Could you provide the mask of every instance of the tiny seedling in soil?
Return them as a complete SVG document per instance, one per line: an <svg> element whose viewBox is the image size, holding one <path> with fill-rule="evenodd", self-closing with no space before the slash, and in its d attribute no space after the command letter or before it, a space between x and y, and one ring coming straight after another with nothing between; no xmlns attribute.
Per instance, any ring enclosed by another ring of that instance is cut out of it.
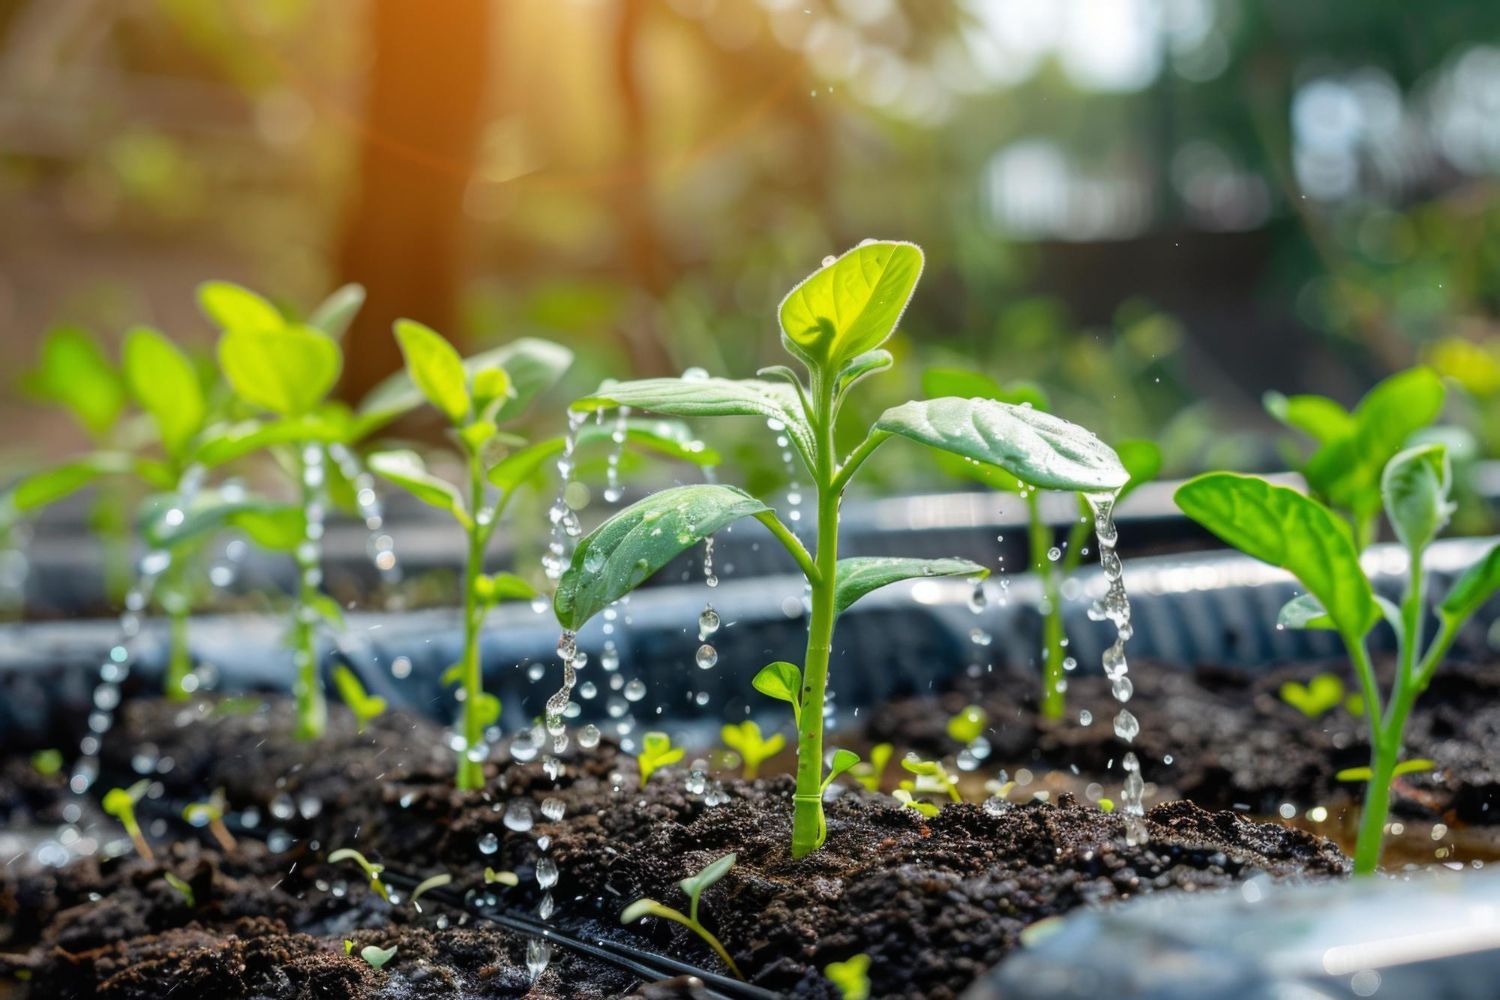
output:
<svg viewBox="0 0 1500 1000"><path fill-rule="evenodd" d="M129 836L138 854L147 861L154 861L154 854L143 833L135 814L135 807L144 796L151 783L144 779L127 788L115 788L106 793L102 800L103 810L120 822Z"/></svg>
<svg viewBox="0 0 1500 1000"><path fill-rule="evenodd" d="M388 948L381 948L372 944L361 949L360 956L370 967L378 971L382 969L397 953L397 946L394 945Z"/></svg>
<svg viewBox="0 0 1500 1000"><path fill-rule="evenodd" d="M168 871L163 873L164 880L185 899L189 907L196 907L196 899L194 890L190 884L172 872Z"/></svg>
<svg viewBox="0 0 1500 1000"><path fill-rule="evenodd" d="M676 922L692 930L713 949L733 975L740 979L744 977L723 945L699 920L699 904L703 892L726 875L736 862L738 855L731 853L712 862L696 874L680 881L679 886L689 899L690 905L688 915L649 898L638 899L621 912L621 922L628 925L648 916L656 916Z"/></svg>
<svg viewBox="0 0 1500 1000"><path fill-rule="evenodd" d="M949 773L939 760L924 761L914 753L908 753L901 762L903 768L915 777L901 782L900 787L914 796L927 795L942 795L954 802L962 802L962 797L958 790L958 776Z"/></svg>
<svg viewBox="0 0 1500 1000"><path fill-rule="evenodd" d="M824 974L834 985L843 1000L867 1000L872 992L868 974L870 963L869 954L859 953L843 961L830 963L824 967Z"/></svg>
<svg viewBox="0 0 1500 1000"><path fill-rule="evenodd" d="M452 883L453 879L452 874L444 873L426 878L414 888L409 900L419 913L423 911L418 901L421 896L432 890L446 886Z"/></svg>
<svg viewBox="0 0 1500 1000"><path fill-rule="evenodd" d="M1423 635L1428 583L1422 555L1447 522L1451 511L1451 476L1446 447L1427 443L1396 453L1378 476L1386 515L1410 559L1406 591L1399 607L1376 595L1359 562L1356 532L1373 533L1362 518L1355 518L1353 531L1330 507L1297 491L1251 476L1212 472L1180 486L1175 497L1182 510L1231 545L1256 558L1291 572L1308 591L1282 607L1278 622L1282 627L1336 630L1353 662L1370 731L1371 760L1354 858L1356 873L1372 873L1379 863L1392 779L1400 769L1404 727L1417 697L1425 690L1464 623L1500 586L1500 544L1462 574L1437 605L1438 629L1428 642ZM1381 692L1366 644L1369 634L1383 622L1395 632L1398 662L1393 687Z"/></svg>
<svg viewBox="0 0 1500 1000"><path fill-rule="evenodd" d="M880 346L894 333L922 271L923 255L914 244L870 241L832 259L788 293L778 310L784 349L803 366L807 380L785 365L762 370L760 379L737 380L690 376L606 384L572 406L576 413L623 406L675 416L749 415L765 421L787 436L816 490L816 543L810 552L769 506L744 491L728 485L683 486L655 493L614 516L580 542L554 596L554 609L565 632L574 633L610 603L634 589L677 554L741 518L754 517L785 547L811 586L811 609L804 663L772 663L756 678L756 688L791 704L798 734L791 854L800 859L824 843L824 708L835 625L839 615L868 593L903 580L943 576L985 577L988 569L964 559L837 558L841 498L863 464L891 437L905 437L941 451L1003 468L1032 487L1084 492L1103 508L1130 478L1114 452L1086 430L1035 409L984 398L949 397L904 403L882 413L853 452L841 458L835 443L841 408L851 390L865 378L893 367L894 357Z"/></svg>
<svg viewBox="0 0 1500 1000"><path fill-rule="evenodd" d="M670 737L667 733L654 731L643 734L641 750L637 758L637 762L640 778L640 787L644 788L652 775L658 770L682 760L686 751L682 748L672 746Z"/></svg>
<svg viewBox="0 0 1500 1000"><path fill-rule="evenodd" d="M483 877L486 885L497 884L513 887L519 885L519 878L515 873L507 871L499 871L487 866L484 870Z"/></svg>
<svg viewBox="0 0 1500 1000"><path fill-rule="evenodd" d="M216 789L207 800L188 804L184 807L182 815L189 824L199 828L206 827L224 852L233 852L237 844L224 822L226 801L223 789Z"/></svg>
<svg viewBox="0 0 1500 1000"><path fill-rule="evenodd" d="M861 762L851 769L850 773L861 786L872 792L880 791L885 770L894 753L894 746L889 743L878 743L871 748L869 760Z"/></svg>
<svg viewBox="0 0 1500 1000"><path fill-rule="evenodd" d="M988 717L982 708L976 705L968 705L948 720L946 727L949 737L958 743L966 745L971 744L982 736L988 724Z"/></svg>
<svg viewBox="0 0 1500 1000"><path fill-rule="evenodd" d="M373 891L383 899L390 902L389 890L380 878L384 869L383 865L370 862L359 851L349 848L341 848L329 853L327 860L330 864L336 864L342 861L349 860L355 862L364 872Z"/></svg>
<svg viewBox="0 0 1500 1000"><path fill-rule="evenodd" d="M743 775L746 780L753 780L758 776L760 765L781 751L786 745L785 737L779 733L774 733L768 738L764 738L758 724L752 720L745 720L738 724L725 724L721 730L721 737L726 747L738 753L743 762Z"/></svg>
<svg viewBox="0 0 1500 1000"><path fill-rule="evenodd" d="M341 665L334 670L334 681L340 697L355 717L358 733L364 733L369 723L386 711L387 703L383 697L368 694L356 673L347 666Z"/></svg>

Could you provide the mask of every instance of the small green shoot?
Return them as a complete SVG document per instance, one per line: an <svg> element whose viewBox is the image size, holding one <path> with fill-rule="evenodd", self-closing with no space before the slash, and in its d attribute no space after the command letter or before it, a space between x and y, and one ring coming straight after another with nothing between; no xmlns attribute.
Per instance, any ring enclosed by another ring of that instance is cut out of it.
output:
<svg viewBox="0 0 1500 1000"><path fill-rule="evenodd" d="M643 734L641 750L637 758L637 762L640 775L640 787L644 788L652 774L662 768L678 762L685 756L685 749L672 746L670 737L667 733L653 731Z"/></svg>
<svg viewBox="0 0 1500 1000"><path fill-rule="evenodd" d="M752 686L762 694L790 705L795 724L800 728L801 720L801 701L802 677L800 669L795 665L786 661L775 661L762 668L752 680Z"/></svg>
<svg viewBox="0 0 1500 1000"><path fill-rule="evenodd" d="M1115 804L1113 800L1107 797L1101 797L1098 801L1098 805L1101 810L1106 813L1112 813L1115 809Z"/></svg>
<svg viewBox="0 0 1500 1000"><path fill-rule="evenodd" d="M680 881L679 886L689 899L690 905L688 915L649 898L638 899L621 912L621 923L628 925L648 916L656 916L676 922L692 930L713 949L733 975L743 980L743 975L721 942L699 920L699 904L704 891L725 876L737 861L737 854L731 853L712 862L696 874Z"/></svg>
<svg viewBox="0 0 1500 1000"><path fill-rule="evenodd" d="M903 808L909 808L928 818L936 817L940 811L938 805L916 798L910 789L902 787L892 791L892 796L900 803Z"/></svg>
<svg viewBox="0 0 1500 1000"><path fill-rule="evenodd" d="M1354 858L1356 874L1372 874L1379 864L1392 780L1398 772L1406 722L1417 697L1426 689L1463 625L1500 587L1500 545L1496 545L1458 577L1436 606L1437 632L1428 640L1424 635L1428 581L1422 555L1445 526L1452 511L1450 465L1444 444L1424 444L1395 453L1377 475L1386 515L1408 555L1408 585L1399 607L1377 596L1360 563L1358 538L1373 534L1373 517L1366 517L1363 501L1356 505L1353 531L1329 506L1294 490L1251 476L1212 472L1180 486L1175 497L1182 510L1229 544L1262 561L1289 571L1308 592L1285 605L1278 618L1283 627L1331 629L1338 633L1353 663L1368 726L1371 758ZM1369 633L1383 622L1396 633L1397 663L1392 689L1382 693L1366 645ZM1343 453L1351 462L1336 482L1340 496L1357 500L1370 477L1366 455L1349 444ZM1410 414L1391 403L1390 424L1400 429ZM1333 436L1332 442L1361 441L1388 425L1368 428L1364 437ZM1403 431L1370 444L1382 444L1406 437ZM1441 402L1441 385L1423 396Z"/></svg>
<svg viewBox="0 0 1500 1000"><path fill-rule="evenodd" d="M1435 769L1435 762L1429 759L1419 758L1403 761L1395 765L1392 771L1392 777L1398 777L1408 774L1425 772ZM1336 774L1335 779L1341 782L1368 782L1372 776L1372 770L1367 765L1339 770Z"/></svg>
<svg viewBox="0 0 1500 1000"><path fill-rule="evenodd" d="M327 859L328 863L335 864L347 860L355 862L364 872L370 884L371 889L384 900L390 901L389 890L380 877L384 869L383 865L369 862L360 851L349 848L341 848L330 853Z"/></svg>
<svg viewBox="0 0 1500 1000"><path fill-rule="evenodd" d="M185 899L190 908L195 908L197 904L194 890L189 883L170 871L165 871L163 875L164 880Z"/></svg>
<svg viewBox="0 0 1500 1000"><path fill-rule="evenodd" d="M334 681L341 698L354 715L357 723L357 731L361 734L365 732L369 722L383 714L387 707L387 701L382 697L368 694L356 673L345 665L339 665L334 672Z"/></svg>
<svg viewBox="0 0 1500 1000"><path fill-rule="evenodd" d="M1280 686L1278 693L1281 700L1310 718L1316 719L1339 705L1346 699L1345 686L1341 678L1332 674L1322 673L1313 677L1305 684L1293 680L1285 682Z"/></svg>
<svg viewBox="0 0 1500 1000"><path fill-rule="evenodd" d="M939 760L924 760L914 753L908 753L901 761L902 768L914 775L914 779L902 782L902 787L915 794L935 794L946 795L952 802L961 802L962 798L957 788L958 776L949 773Z"/></svg>
<svg viewBox="0 0 1500 1000"><path fill-rule="evenodd" d="M37 751L32 755L30 760L33 770L38 774L44 777L52 777L61 773L65 761L60 751L52 748Z"/></svg>
<svg viewBox="0 0 1500 1000"><path fill-rule="evenodd" d="M889 743L879 743L871 748L869 761L860 764L851 769L851 773L864 788L872 792L880 792L884 773L894 753L893 745Z"/></svg>
<svg viewBox="0 0 1500 1000"><path fill-rule="evenodd" d="M397 953L397 945L386 948L381 948L372 944L361 949L360 956L370 967L378 971L382 969Z"/></svg>
<svg viewBox="0 0 1500 1000"><path fill-rule="evenodd" d="M946 728L949 736L959 744L967 746L982 736L988 724L988 714L977 705L968 705L948 720Z"/></svg>
<svg viewBox="0 0 1500 1000"><path fill-rule="evenodd" d="M752 720L745 720L738 724L725 724L721 730L721 738L725 745L739 754L743 762L743 775L746 780L753 780L758 776L760 765L782 750L786 744L785 736L775 733L764 739L759 725Z"/></svg>
<svg viewBox="0 0 1500 1000"><path fill-rule="evenodd" d="M515 873L508 871L499 871L487 866L484 870L483 876L485 885L498 884L513 887L519 885L519 878Z"/></svg>
<svg viewBox="0 0 1500 1000"><path fill-rule="evenodd" d="M344 939L343 943L346 956L347 955L352 955L355 943L352 939Z"/></svg>
<svg viewBox="0 0 1500 1000"><path fill-rule="evenodd" d="M426 878L414 888L410 897L410 901L419 913L423 911L418 901L420 897L428 892L448 885L453 882L453 876L447 873L443 873Z"/></svg>
<svg viewBox="0 0 1500 1000"><path fill-rule="evenodd" d="M224 817L227 805L224 790L220 788L215 790L208 799L189 804L183 808L182 816L190 824L196 827L206 827L225 853L234 851L238 844L224 823Z"/></svg>
<svg viewBox="0 0 1500 1000"><path fill-rule="evenodd" d="M154 854L142 831L135 814L135 807L144 796L150 786L149 779L144 779L127 788L114 788L105 794L102 801L103 810L120 822L129 836L138 854L147 861L154 861Z"/></svg>
<svg viewBox="0 0 1500 1000"><path fill-rule="evenodd" d="M834 985L843 1000L868 1000L871 993L871 986L868 974L870 963L870 955L859 953L843 961L832 962L824 967L824 974Z"/></svg>

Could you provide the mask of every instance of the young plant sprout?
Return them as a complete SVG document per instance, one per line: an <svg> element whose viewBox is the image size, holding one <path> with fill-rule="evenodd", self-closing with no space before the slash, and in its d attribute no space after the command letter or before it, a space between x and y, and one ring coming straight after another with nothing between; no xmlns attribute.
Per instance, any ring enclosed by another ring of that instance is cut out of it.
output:
<svg viewBox="0 0 1500 1000"><path fill-rule="evenodd" d="M958 779L956 775L950 774L939 760L924 761L914 753L908 753L901 762L903 768L915 777L900 782L900 788L914 795L946 795L952 802L962 802L962 797L957 788Z"/></svg>
<svg viewBox="0 0 1500 1000"><path fill-rule="evenodd" d="M188 804L183 810L183 818L194 827L206 827L222 850L232 853L238 844L224 823L226 804L224 789L215 789L207 800Z"/></svg>
<svg viewBox="0 0 1500 1000"><path fill-rule="evenodd" d="M683 760L685 749L672 746L670 737L667 733L654 731L643 734L641 749L637 759L641 788L645 788L650 776L660 769Z"/></svg>
<svg viewBox="0 0 1500 1000"><path fill-rule="evenodd" d="M446 886L452 883L454 877L446 872L426 878L414 888L409 900L419 913L423 911L418 901L421 896L432 890Z"/></svg>
<svg viewBox="0 0 1500 1000"><path fill-rule="evenodd" d="M498 884L513 887L519 885L519 878L515 873L507 871L498 871L486 865L483 875L485 885Z"/></svg>
<svg viewBox="0 0 1500 1000"><path fill-rule="evenodd" d="M978 705L968 705L948 720L946 727L949 737L960 744L967 745L980 738L988 724L988 714Z"/></svg>
<svg viewBox="0 0 1500 1000"><path fill-rule="evenodd" d="M954 474L974 479L996 490L1016 494L1025 501L1028 518L1029 565L1042 587L1043 637L1040 712L1045 719L1061 720L1066 708L1067 639L1062 616L1062 585L1079 570L1095 520L1087 494L1078 495L1078 516L1072 520L1063 545L1058 547L1053 528L1043 514L1039 490L1007 470L969 461L950 454L938 454L939 464ZM929 395L979 397L1045 412L1051 409L1050 399L1042 388L1026 381L1005 386L981 372L939 368L923 373L923 391ZM1163 460L1160 446L1149 440L1131 439L1118 441L1113 448L1129 477L1116 496L1115 503L1159 474Z"/></svg>
<svg viewBox="0 0 1500 1000"><path fill-rule="evenodd" d="M184 898L190 908L196 908L196 896L191 884L181 878L171 871L165 871L163 875L164 880Z"/></svg>
<svg viewBox="0 0 1500 1000"><path fill-rule="evenodd" d="M781 751L787 745L783 734L775 733L764 739L759 725L752 720L745 720L738 724L725 724L721 730L721 738L726 746L739 754L743 762L743 775L746 780L754 780L758 775L760 765Z"/></svg>
<svg viewBox="0 0 1500 1000"><path fill-rule="evenodd" d="M51 777L61 773L64 763L64 759L60 751L54 748L49 748L34 752L30 759L31 766L36 773L44 777Z"/></svg>
<svg viewBox="0 0 1500 1000"><path fill-rule="evenodd" d="M656 916L681 924L694 932L711 947L734 976L743 980L744 976L720 941L699 920L699 904L703 892L726 875L737 861L737 854L731 853L712 862L696 874L680 881L679 886L689 899L690 905L688 915L649 898L638 899L621 912L621 923L628 925L649 916Z"/></svg>
<svg viewBox="0 0 1500 1000"><path fill-rule="evenodd" d="M871 986L868 975L870 960L869 954L859 953L846 960L833 962L824 967L824 974L834 985L843 1000L868 1000L871 993Z"/></svg>
<svg viewBox="0 0 1500 1000"><path fill-rule="evenodd" d="M871 748L868 761L859 763L849 771L856 781L869 791L876 792L880 790L885 770L894 752L893 744L888 743L878 743Z"/></svg>
<svg viewBox="0 0 1500 1000"><path fill-rule="evenodd" d="M856 473L887 439L898 436L1004 469L1034 487L1087 492L1104 524L1114 495L1129 478L1114 452L1087 431L1040 411L984 398L943 398L906 403L884 412L851 454L841 457L834 442L843 401L860 381L892 366L894 358L880 346L892 335L915 288L923 263L921 250L909 243L868 241L824 265L791 291L779 307L782 346L805 368L806 381L786 365L762 370L763 379L667 378L608 384L572 405L576 413L621 406L679 416L750 415L769 422L787 438L806 469L816 493L816 542L810 552L769 506L740 489L726 485L683 486L659 492L620 512L580 542L553 598L565 644L593 616L636 587L675 555L741 518L754 517L786 548L810 585L811 610L803 665L781 662L766 667L755 687L791 704L799 733L791 853L799 859L816 849L827 836L822 803L824 708L835 624L840 614L869 592L903 580L943 576L984 577L988 569L964 559L838 558L839 503Z"/></svg>
<svg viewBox="0 0 1500 1000"><path fill-rule="evenodd" d="M1375 541L1382 504L1382 475L1390 460L1439 418L1446 397L1443 382L1430 368L1418 367L1391 375L1373 387L1350 412L1336 401L1319 395L1286 396L1271 391L1263 399L1266 410L1281 422L1312 437L1318 446L1304 461L1292 460L1307 482L1311 496L1348 519L1353 528L1356 549L1362 551Z"/></svg>
<svg viewBox="0 0 1500 1000"><path fill-rule="evenodd" d="M360 954L361 958L372 968L379 971L397 954L398 947L394 945L388 948L383 948L373 945L362 947Z"/></svg>
<svg viewBox="0 0 1500 1000"><path fill-rule="evenodd" d="M1318 718L1345 701L1345 686L1343 680L1334 674L1320 673L1312 678L1305 684L1292 680L1283 683L1277 691L1281 700L1310 718Z"/></svg>
<svg viewBox="0 0 1500 1000"><path fill-rule="evenodd" d="M329 853L327 860L330 864L335 864L345 860L353 861L363 870L373 891L383 899L390 902L389 890L380 878L384 869L383 865L369 862L360 851L350 848L341 848Z"/></svg>
<svg viewBox="0 0 1500 1000"><path fill-rule="evenodd" d="M154 861L154 854L143 833L135 814L135 807L144 796L150 785L150 780L144 779L127 788L114 788L105 794L101 804L104 811L116 819L125 829L140 857L148 861Z"/></svg>
<svg viewBox="0 0 1500 1000"><path fill-rule="evenodd" d="M357 732L364 733L369 722L383 714L387 707L387 701L382 697L368 694L356 673L345 665L339 665L334 672L334 681L340 697L354 715L357 723Z"/></svg>
<svg viewBox="0 0 1500 1000"><path fill-rule="evenodd" d="M893 791L892 795L900 803L903 808L910 808L927 818L931 818L937 816L939 812L939 807L931 803L917 798L909 788L901 787ZM903 781L903 785L909 783Z"/></svg>
<svg viewBox="0 0 1500 1000"><path fill-rule="evenodd" d="M1289 571L1308 591L1282 607L1278 623L1284 627L1327 629L1337 631L1354 665L1370 730L1371 760L1354 859L1356 873L1371 874L1379 862L1392 778L1398 773L1405 725L1416 698L1425 690L1465 621L1500 587L1500 544L1462 574L1437 605L1438 631L1429 641L1423 634L1427 600L1427 577L1423 565L1423 553L1448 521L1451 477L1446 447L1430 443L1399 452L1386 463L1379 480L1386 515L1409 558L1407 588L1399 607L1376 595L1359 562L1355 532L1373 533L1372 522L1359 515L1353 531L1327 506L1288 487L1273 485L1257 477L1218 473L1201 476L1180 487L1175 498L1185 512L1229 544L1262 561ZM1393 687L1382 693L1366 646L1367 636L1383 619L1395 632L1398 653Z"/></svg>

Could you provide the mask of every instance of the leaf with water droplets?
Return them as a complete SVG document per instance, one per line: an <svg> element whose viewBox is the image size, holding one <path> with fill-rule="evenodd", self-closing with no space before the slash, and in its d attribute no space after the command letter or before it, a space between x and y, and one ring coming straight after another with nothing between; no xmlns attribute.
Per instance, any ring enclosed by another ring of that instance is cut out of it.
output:
<svg viewBox="0 0 1500 1000"><path fill-rule="evenodd" d="M657 493L621 511L579 542L568 569L564 572L554 596L554 610L561 627L575 631L618 598L628 594L679 553L736 520L770 511L768 507L742 490L731 486L702 484L672 488ZM603 564L591 553L603 553Z"/></svg>
<svg viewBox="0 0 1500 1000"><path fill-rule="evenodd" d="M1227 473L1212 473L1197 477L1177 489L1175 498L1181 510L1226 542L1257 559L1290 571L1319 602L1347 637L1362 638L1382 615L1360 565L1348 526L1324 506L1291 488L1274 485L1258 477Z"/></svg>
<svg viewBox="0 0 1500 1000"><path fill-rule="evenodd" d="M885 586L910 579L945 576L965 576L982 578L990 574L987 568L967 560L954 558L928 559L885 557L856 557L838 560L835 590L835 611L841 613L867 594Z"/></svg>
<svg viewBox="0 0 1500 1000"><path fill-rule="evenodd" d="M1088 430L1036 409L979 398L946 397L932 400L910 402L886 411L876 422L876 431L908 437L928 446L1000 467L1036 487L1096 493L1119 490L1130 478L1115 452Z"/></svg>
<svg viewBox="0 0 1500 1000"><path fill-rule="evenodd" d="M812 369L836 371L851 359L880 347L895 330L920 278L924 263L922 251L914 244L895 241L868 241L830 261L794 287L783 300L778 311L784 347Z"/></svg>
<svg viewBox="0 0 1500 1000"><path fill-rule="evenodd" d="M372 471L401 487L423 502L451 513L462 523L467 525L470 521L462 496L452 484L428 472L419 455L409 450L376 452L368 457L368 465Z"/></svg>

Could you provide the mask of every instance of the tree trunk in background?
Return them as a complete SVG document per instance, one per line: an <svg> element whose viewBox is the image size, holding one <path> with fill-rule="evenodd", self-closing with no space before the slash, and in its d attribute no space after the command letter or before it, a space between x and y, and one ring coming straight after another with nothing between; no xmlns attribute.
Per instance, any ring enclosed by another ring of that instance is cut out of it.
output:
<svg viewBox="0 0 1500 1000"><path fill-rule="evenodd" d="M390 326L397 317L410 317L456 337L465 227L462 204L479 146L491 26L491 0L368 0L372 61L361 128L358 190L351 202L338 253L339 279L365 285L368 301L347 336L345 368L339 395L353 402L402 363Z"/></svg>

